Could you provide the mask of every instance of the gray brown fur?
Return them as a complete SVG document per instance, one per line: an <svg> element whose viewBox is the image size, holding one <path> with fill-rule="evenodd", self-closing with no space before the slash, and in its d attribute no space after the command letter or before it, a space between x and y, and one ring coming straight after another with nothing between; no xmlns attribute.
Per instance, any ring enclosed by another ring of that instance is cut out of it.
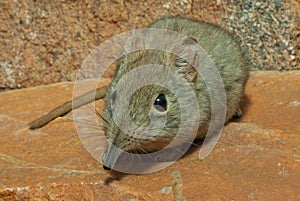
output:
<svg viewBox="0 0 300 201"><path fill-rule="evenodd" d="M201 138L205 136L210 120L210 102L209 95L204 82L198 74L192 75L191 70L192 68L189 64L184 71L175 65L178 59L177 57L168 53L148 50L132 53L120 59L116 76L106 95L106 103L103 116L107 121L105 124L106 135L111 142L118 147L126 151L132 151L151 152L162 148L172 141L177 132L180 123L180 109L173 94L161 87L153 85L143 87L136 91L130 102L129 109L133 122L139 126L147 126L149 123L148 113L153 104L156 97L161 93L166 94L168 101L167 115L168 119L165 127L160 134L147 140L143 140L132 137L124 133L117 127L112 118L112 107L111 102L112 94L115 90L116 84L121 78L124 75L131 70L142 65L149 64L161 64L181 73L190 83L195 92L199 102L200 126L198 131L197 138ZM177 17L166 17L155 22L149 27L156 28L167 29L181 33L197 41L200 46L203 47L214 62L223 80L227 98L227 105L226 122L228 122L238 109L240 101L243 95L245 84L249 76L248 60L240 48L233 38L228 32L221 28L211 24ZM117 100L123 102L122 98L117 95ZM117 113L119 108L113 108ZM130 83L127 87L130 88ZM184 91L181 95L184 96Z"/></svg>

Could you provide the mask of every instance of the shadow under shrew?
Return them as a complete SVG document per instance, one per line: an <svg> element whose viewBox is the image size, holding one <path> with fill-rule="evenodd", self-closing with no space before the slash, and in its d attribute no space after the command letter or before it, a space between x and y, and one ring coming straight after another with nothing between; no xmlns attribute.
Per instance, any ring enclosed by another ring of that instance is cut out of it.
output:
<svg viewBox="0 0 300 201"><path fill-rule="evenodd" d="M182 160L183 158L188 157L197 151L198 152L201 148L204 142L205 138L201 139L198 139L193 141L193 143L191 143L187 146L190 146L186 152L186 153L182 154L184 155L178 159L178 160ZM242 112L242 116L238 117L234 117L227 123L232 122L237 122L241 121L241 120L246 113L247 115L247 109L249 106L249 104L251 104L248 97L246 96L245 95L241 101L240 108ZM105 179L104 184L107 185L108 185L115 181L119 181L121 180L129 174L115 171L113 170L109 170L110 172L110 176ZM169 161L167 157L167 160L166 158L162 158L161 162L172 162L176 161L176 160L172 160L172 155ZM213 135L207 138L208 142L209 142L214 139L215 136ZM182 150L180 148L176 150ZM151 169L151 165L150 167L147 169ZM223 125L226 126L227 124ZM176 149L176 148L174 149L175 151ZM157 160L158 162L160 161L158 160Z"/></svg>

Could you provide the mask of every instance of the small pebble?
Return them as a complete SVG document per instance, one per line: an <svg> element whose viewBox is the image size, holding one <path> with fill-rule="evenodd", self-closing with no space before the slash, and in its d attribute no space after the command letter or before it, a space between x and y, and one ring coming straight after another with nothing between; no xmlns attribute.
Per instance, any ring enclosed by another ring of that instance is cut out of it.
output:
<svg viewBox="0 0 300 201"><path fill-rule="evenodd" d="M300 106L300 101L293 101L288 104L291 106L297 106L295 107Z"/></svg>
<svg viewBox="0 0 300 201"><path fill-rule="evenodd" d="M172 187L165 187L161 189L161 192L164 194L170 194L172 191Z"/></svg>

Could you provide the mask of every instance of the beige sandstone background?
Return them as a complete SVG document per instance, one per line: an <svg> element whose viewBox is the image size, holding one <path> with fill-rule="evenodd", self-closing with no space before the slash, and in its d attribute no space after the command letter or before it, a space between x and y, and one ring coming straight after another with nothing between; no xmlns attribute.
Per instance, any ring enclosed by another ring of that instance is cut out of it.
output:
<svg viewBox="0 0 300 201"><path fill-rule="evenodd" d="M165 0L161 1L151 0L147 1L119 0L110 1L102 0L55 1L25 0L5 0L0 2L0 90L20 88L74 80L83 61L89 53L105 40L124 31L132 30L135 26L142 28L146 27L153 21L164 16L183 16L206 21L222 26L235 34L241 41L242 46L247 50L254 70L287 70L300 69L299 63L300 53L299 49L300 33L299 12L299 1L295 0L242 1L234 0L179 0L171 1Z"/></svg>

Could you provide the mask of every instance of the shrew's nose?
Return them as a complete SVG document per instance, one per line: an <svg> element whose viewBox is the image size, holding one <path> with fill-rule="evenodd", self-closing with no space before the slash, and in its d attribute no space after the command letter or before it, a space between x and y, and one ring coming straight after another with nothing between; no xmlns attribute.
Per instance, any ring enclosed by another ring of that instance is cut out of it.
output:
<svg viewBox="0 0 300 201"><path fill-rule="evenodd" d="M111 170L112 169L108 167L104 165L103 164L103 169L109 171L107 170Z"/></svg>

